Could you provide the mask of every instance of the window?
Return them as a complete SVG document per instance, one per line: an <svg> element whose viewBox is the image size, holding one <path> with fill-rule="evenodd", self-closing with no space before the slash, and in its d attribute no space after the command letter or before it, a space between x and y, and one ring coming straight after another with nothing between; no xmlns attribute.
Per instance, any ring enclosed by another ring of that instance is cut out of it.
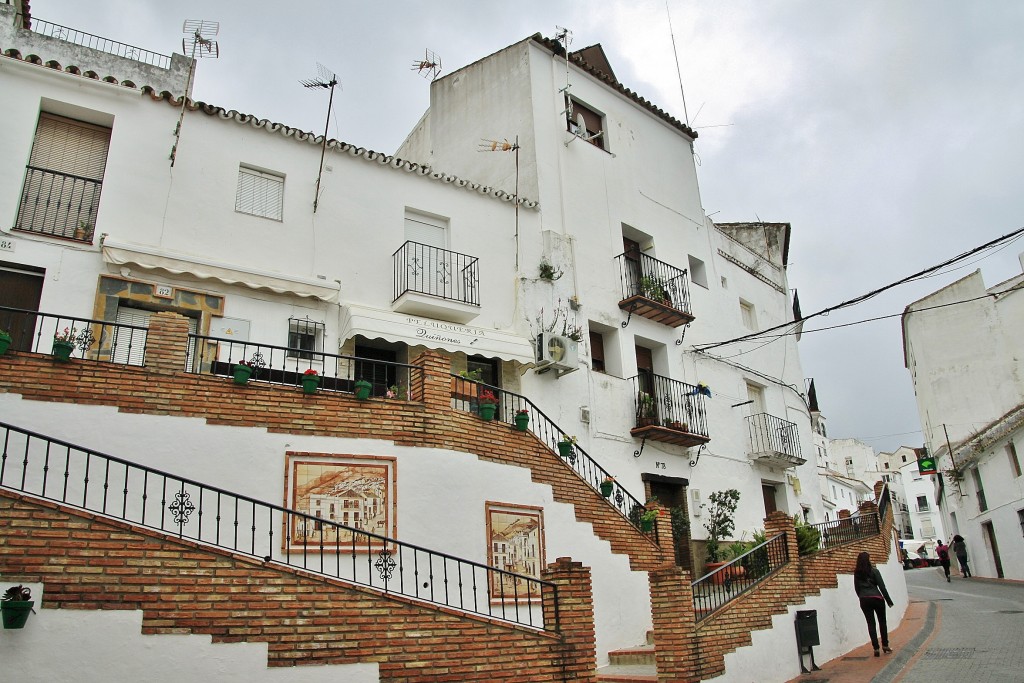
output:
<svg viewBox="0 0 1024 683"><path fill-rule="evenodd" d="M237 185L235 210L239 212L280 221L283 220L283 202L284 180L283 176L240 165Z"/></svg>
<svg viewBox="0 0 1024 683"><path fill-rule="evenodd" d="M708 283L705 264L702 260L689 254L688 261L691 281L695 284L708 289ZM723 287L726 285L723 281Z"/></svg>
<svg viewBox="0 0 1024 683"><path fill-rule="evenodd" d="M987 510L987 504L985 496L983 484L979 470L975 468L971 470L977 493L977 499L979 507L979 511L983 512Z"/></svg>
<svg viewBox="0 0 1024 683"><path fill-rule="evenodd" d="M146 342L148 331L131 328L114 327L111 337L111 358L112 362L129 365L144 366ZM115 322L121 325L148 328L153 311L122 305L118 305ZM192 317L188 317L189 334L195 334L197 329L197 320ZM190 343L188 353L188 363L187 367L191 367L191 360L194 350Z"/></svg>
<svg viewBox="0 0 1024 683"><path fill-rule="evenodd" d="M1022 535L1024 535L1024 509L1017 511L1019 523L1022 531Z"/></svg>
<svg viewBox="0 0 1024 683"><path fill-rule="evenodd" d="M750 303L741 299L739 303L742 321L747 330L757 331L755 310L753 304Z"/></svg>
<svg viewBox="0 0 1024 683"><path fill-rule="evenodd" d="M925 511L929 510L929 506L927 496L917 496L917 512Z"/></svg>
<svg viewBox="0 0 1024 683"><path fill-rule="evenodd" d="M907 461L907 457L906 455L902 455L901 458L902 463L906 463Z"/></svg>
<svg viewBox="0 0 1024 683"><path fill-rule="evenodd" d="M592 366L592 370L605 373L604 345L603 336L598 332L591 330L589 334L590 349Z"/></svg>
<svg viewBox="0 0 1024 683"><path fill-rule="evenodd" d="M95 230L100 194L112 129L49 114L41 113L26 173L16 225L17 229L91 243Z"/></svg>
<svg viewBox="0 0 1024 683"><path fill-rule="evenodd" d="M289 357L308 359L313 359L322 349L325 323L312 321L308 317L303 319L289 318L288 349L287 353Z"/></svg>
<svg viewBox="0 0 1024 683"><path fill-rule="evenodd" d="M1021 477L1022 471L1020 463L1014 442L1010 441L1006 446L1007 455L1010 461L1011 469L1015 477Z"/></svg>
<svg viewBox="0 0 1024 683"><path fill-rule="evenodd" d="M601 149L606 149L604 126L604 116L573 98L568 98L566 110L567 122L567 131L582 138Z"/></svg>

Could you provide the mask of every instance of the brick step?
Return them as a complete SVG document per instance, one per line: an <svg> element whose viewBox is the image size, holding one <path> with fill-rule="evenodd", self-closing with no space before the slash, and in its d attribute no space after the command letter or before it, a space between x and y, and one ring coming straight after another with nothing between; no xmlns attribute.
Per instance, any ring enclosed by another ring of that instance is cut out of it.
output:
<svg viewBox="0 0 1024 683"><path fill-rule="evenodd" d="M636 665L653 666L655 663L655 649L653 645L619 649L608 652L611 665Z"/></svg>
<svg viewBox="0 0 1024 683"><path fill-rule="evenodd" d="M597 682L602 683L657 683L657 673L654 665L612 665L597 669Z"/></svg>

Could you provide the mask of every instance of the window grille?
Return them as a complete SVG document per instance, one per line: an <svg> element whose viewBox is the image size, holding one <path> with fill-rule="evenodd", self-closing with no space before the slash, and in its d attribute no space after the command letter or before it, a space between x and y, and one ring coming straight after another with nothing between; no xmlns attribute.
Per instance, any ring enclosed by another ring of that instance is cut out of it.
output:
<svg viewBox="0 0 1024 683"><path fill-rule="evenodd" d="M289 318L288 342L288 356L304 359L313 359L315 355L322 351L325 325L323 322L316 322L308 318Z"/></svg>

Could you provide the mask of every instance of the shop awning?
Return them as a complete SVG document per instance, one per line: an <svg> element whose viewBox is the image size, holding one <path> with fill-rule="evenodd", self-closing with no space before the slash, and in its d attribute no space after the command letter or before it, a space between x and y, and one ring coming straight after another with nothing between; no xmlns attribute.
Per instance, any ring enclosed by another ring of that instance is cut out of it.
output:
<svg viewBox="0 0 1024 683"><path fill-rule="evenodd" d="M208 259L202 257L121 242L106 235L102 242L102 253L105 261L114 265L135 267L146 270L160 270L177 275L189 275L203 280L212 279L228 284L245 286L254 289L271 291L280 294L289 294L331 302L338 302L340 284L260 270Z"/></svg>

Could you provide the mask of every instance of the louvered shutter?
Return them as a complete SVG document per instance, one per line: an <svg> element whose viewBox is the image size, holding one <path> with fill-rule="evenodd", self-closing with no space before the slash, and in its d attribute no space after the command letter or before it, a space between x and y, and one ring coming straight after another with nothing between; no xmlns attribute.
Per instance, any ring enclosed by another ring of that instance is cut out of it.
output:
<svg viewBox="0 0 1024 683"><path fill-rule="evenodd" d="M115 327L111 342L111 362L139 366L144 365L145 345L148 331ZM148 328L150 319L154 312L148 310L119 305L117 312L116 323ZM196 329L196 319L189 317L188 321L190 333L194 334ZM189 345L189 361L186 366L191 368L192 345Z"/></svg>
<svg viewBox="0 0 1024 683"><path fill-rule="evenodd" d="M283 220L283 193L284 181L283 177L261 172L250 168L240 166L236 194L236 211L276 220Z"/></svg>

